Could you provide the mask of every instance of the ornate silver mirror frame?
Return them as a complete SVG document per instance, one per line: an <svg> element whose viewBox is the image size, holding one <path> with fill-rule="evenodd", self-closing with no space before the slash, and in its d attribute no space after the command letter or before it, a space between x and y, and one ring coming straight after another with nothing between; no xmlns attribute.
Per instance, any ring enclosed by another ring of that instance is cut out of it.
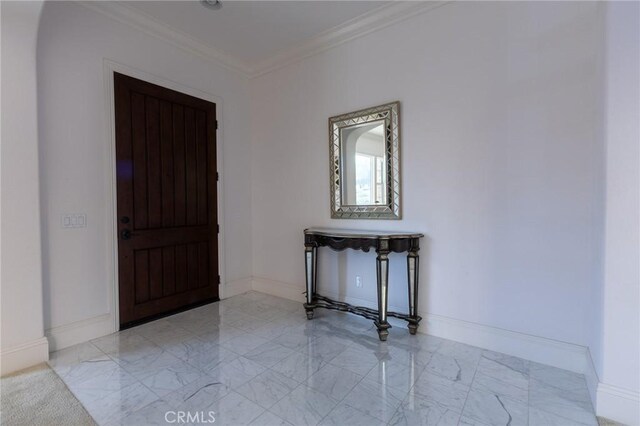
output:
<svg viewBox="0 0 640 426"><path fill-rule="evenodd" d="M331 217L343 219L401 219L400 202L400 158L399 101L353 112L329 118L330 149L331 209ZM380 183L385 186L381 193L381 200L374 203L364 204L347 200L346 195L345 163L346 140L344 135L362 126L382 126L384 141L384 159L380 161L379 169L383 170L383 178Z"/></svg>

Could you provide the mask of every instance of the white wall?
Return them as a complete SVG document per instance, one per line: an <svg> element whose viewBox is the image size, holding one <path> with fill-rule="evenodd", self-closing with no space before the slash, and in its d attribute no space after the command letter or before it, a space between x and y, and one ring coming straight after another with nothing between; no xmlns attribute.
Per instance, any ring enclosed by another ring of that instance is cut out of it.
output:
<svg viewBox="0 0 640 426"><path fill-rule="evenodd" d="M598 410L600 414L633 425L640 425L640 248L640 163L640 4L636 2L610 2L607 7L606 59L605 63L606 81L605 115L606 119L606 221L602 349L601 384L598 389Z"/></svg>
<svg viewBox="0 0 640 426"><path fill-rule="evenodd" d="M0 343L1 359L1 373L5 374L46 360L48 356L47 342L43 332L39 192L38 167L38 138L36 84L36 43L42 2L1 2L1 107L1 231L1 339Z"/></svg>
<svg viewBox="0 0 640 426"><path fill-rule="evenodd" d="M114 278L110 248L112 211L107 202L111 188L109 155L112 149L105 100L103 60L107 59L177 84L214 95L222 99L223 118L224 220L221 224L225 236L224 259L225 280L230 282L251 276L250 192L251 188L250 147L248 124L249 105L247 79L231 71L73 2L48 2L44 8L38 46L38 61L43 248L44 304L44 321L56 347L112 330L114 306L108 306ZM86 213L88 226L81 229L62 229L60 216L65 213Z"/></svg>
<svg viewBox="0 0 640 426"><path fill-rule="evenodd" d="M595 3L453 2L268 74L251 81L253 164L253 275L304 291L302 229L313 225L340 227L421 231L426 234L421 252L420 311L585 346L590 343L594 320L593 292L600 286L599 258L602 241L602 159L601 120L598 116L601 7ZM395 100L401 100L403 213L402 221L330 220L327 120L330 116ZM322 292L374 302L375 298L374 255L348 251L338 254L322 250L320 254L320 288ZM406 307L406 263L401 255L391 255L390 306ZM364 276L364 288L355 289L355 274Z"/></svg>

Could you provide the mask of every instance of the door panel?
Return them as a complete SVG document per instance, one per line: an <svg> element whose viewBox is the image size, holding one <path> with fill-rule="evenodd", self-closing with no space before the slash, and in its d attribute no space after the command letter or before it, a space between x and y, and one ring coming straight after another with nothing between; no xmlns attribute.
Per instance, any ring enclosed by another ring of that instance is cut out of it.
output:
<svg viewBox="0 0 640 426"><path fill-rule="evenodd" d="M215 104L120 74L114 73L115 96L117 177L120 324L125 326L193 305L218 300L218 283L216 136L216 117Z"/></svg>

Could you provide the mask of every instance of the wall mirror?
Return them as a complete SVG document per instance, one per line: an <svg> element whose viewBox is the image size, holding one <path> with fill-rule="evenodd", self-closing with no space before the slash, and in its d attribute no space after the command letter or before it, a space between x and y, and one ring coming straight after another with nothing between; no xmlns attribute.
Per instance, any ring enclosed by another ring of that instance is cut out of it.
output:
<svg viewBox="0 0 640 426"><path fill-rule="evenodd" d="M329 118L331 175L331 198L332 218L353 219L400 219L400 173L399 148L400 144L399 123L399 102L394 102Z"/></svg>

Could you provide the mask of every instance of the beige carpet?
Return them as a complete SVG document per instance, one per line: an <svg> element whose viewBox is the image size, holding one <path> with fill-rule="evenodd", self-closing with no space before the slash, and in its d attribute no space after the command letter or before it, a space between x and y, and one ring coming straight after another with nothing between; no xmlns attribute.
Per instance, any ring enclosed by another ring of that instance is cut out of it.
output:
<svg viewBox="0 0 640 426"><path fill-rule="evenodd" d="M53 425L92 425L96 424L84 408L53 370L45 364L40 365L15 373L0 380L0 423L7 426L36 425L48 426Z"/></svg>

